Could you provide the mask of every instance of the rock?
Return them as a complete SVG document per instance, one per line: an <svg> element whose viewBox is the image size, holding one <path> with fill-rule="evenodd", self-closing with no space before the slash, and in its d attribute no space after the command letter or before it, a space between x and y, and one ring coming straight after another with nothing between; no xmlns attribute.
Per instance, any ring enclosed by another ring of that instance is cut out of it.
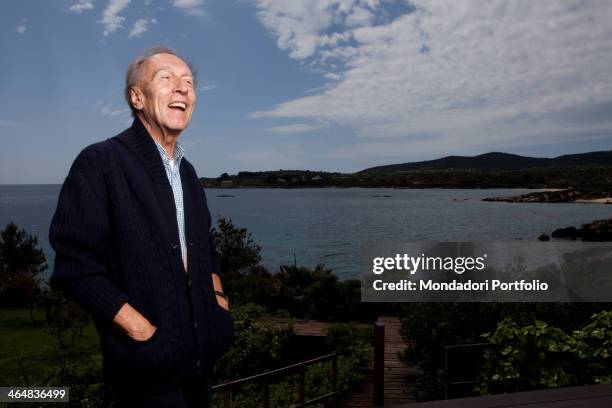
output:
<svg viewBox="0 0 612 408"><path fill-rule="evenodd" d="M552 234L552 238L567 239L572 239L572 240L580 238L584 241L594 241L599 242L608 241L612 241L612 219L607 219L605 220L596 220L587 224L583 224L581 228L569 227L555 230ZM538 239L542 240L542 236Z"/></svg>
<svg viewBox="0 0 612 408"><path fill-rule="evenodd" d="M582 236L584 241L612 241L612 219L605 220L596 220L588 224L584 224L582 227L583 234Z"/></svg>
<svg viewBox="0 0 612 408"><path fill-rule="evenodd" d="M554 231L553 230L552 237L555 238L568 238L574 240L581 237L582 235L582 231L572 226L573 227L561 228Z"/></svg>
<svg viewBox="0 0 612 408"><path fill-rule="evenodd" d="M545 233L542 234L537 238L541 241L550 241L550 237Z"/></svg>

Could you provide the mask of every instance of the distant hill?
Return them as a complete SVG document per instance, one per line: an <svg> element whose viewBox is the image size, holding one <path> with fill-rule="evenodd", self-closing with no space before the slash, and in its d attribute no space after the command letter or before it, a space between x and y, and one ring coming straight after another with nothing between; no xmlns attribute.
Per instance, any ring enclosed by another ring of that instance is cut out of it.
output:
<svg viewBox="0 0 612 408"><path fill-rule="evenodd" d="M494 152L473 156L449 156L434 160L378 166L362 170L361 173L388 173L420 170L478 169L485 170L508 170L534 168L549 167L603 166L612 166L612 150L578 154L564 155L553 158L537 158L499 152Z"/></svg>

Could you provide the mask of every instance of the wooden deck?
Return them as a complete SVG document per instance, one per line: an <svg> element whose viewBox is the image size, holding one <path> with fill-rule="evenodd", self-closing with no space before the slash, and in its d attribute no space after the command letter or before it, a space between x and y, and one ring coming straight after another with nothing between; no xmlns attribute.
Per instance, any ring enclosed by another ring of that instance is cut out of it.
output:
<svg viewBox="0 0 612 408"><path fill-rule="evenodd" d="M407 366L399 360L398 352L405 350L406 344L399 332L401 325L398 318L381 316L378 321L384 323L385 327L384 388L384 400L385 406L393 404L414 404L415 400L411 393L415 387L415 379L420 373L417 369ZM369 368L366 372L366 377L359 390L337 404L337 408L355 408L372 407L373 383L373 369Z"/></svg>
<svg viewBox="0 0 612 408"><path fill-rule="evenodd" d="M403 404L384 406L388 408L501 408L510 408L514 407L529 408L608 408L612 407L612 384L594 385L535 391L479 397L464 398L444 401L434 401L409 405Z"/></svg>
<svg viewBox="0 0 612 408"><path fill-rule="evenodd" d="M407 345L400 334L400 330L401 326L399 318L382 316L377 320L385 324L385 371L384 378L385 386L384 397L385 406L392 404L399 404L414 403L415 399L412 394L415 387L415 379L421 372L415 368L410 367L399 360L398 353L404 351Z"/></svg>
<svg viewBox="0 0 612 408"><path fill-rule="evenodd" d="M302 336L325 337L327 328L331 323L314 320L289 318L267 317L262 320L275 327L283 328L287 328L291 325L293 325L293 331L295 335ZM371 328L371 325L363 324L357 325L366 328Z"/></svg>

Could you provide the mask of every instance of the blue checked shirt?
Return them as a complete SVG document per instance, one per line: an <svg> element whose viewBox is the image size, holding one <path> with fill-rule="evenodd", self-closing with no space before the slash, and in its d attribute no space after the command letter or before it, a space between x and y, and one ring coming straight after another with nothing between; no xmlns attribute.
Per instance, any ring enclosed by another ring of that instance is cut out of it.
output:
<svg viewBox="0 0 612 408"><path fill-rule="evenodd" d="M174 156L171 160L166 151L158 142L154 140L162 159L167 176L172 188L176 210L177 223L179 231L179 236L182 256L185 269L187 271L187 258L185 232L183 194L181 180L179 171L181 160L184 155L184 151L183 147L176 143L174 149Z"/></svg>

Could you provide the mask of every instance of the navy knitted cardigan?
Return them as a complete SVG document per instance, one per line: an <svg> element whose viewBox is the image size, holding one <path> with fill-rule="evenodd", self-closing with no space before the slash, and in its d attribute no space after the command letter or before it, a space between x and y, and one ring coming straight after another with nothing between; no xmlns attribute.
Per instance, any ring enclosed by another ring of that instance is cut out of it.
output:
<svg viewBox="0 0 612 408"><path fill-rule="evenodd" d="M55 265L51 281L52 287L64 290L66 295L90 313L100 337L104 360L104 369L109 381L116 387L156 392L177 385L196 370L210 373L214 364L234 341L233 321L230 314L217 303L212 283L211 272L220 273L210 229L211 219L203 189L192 165L184 157L180 167L184 204L188 270L186 274L182 261L173 194L159 153L150 135L137 118L131 127L117 136L85 148L75 160L61 190L57 208L50 228L50 242L56 252ZM111 321L126 301L158 328L149 341L135 342Z"/></svg>

